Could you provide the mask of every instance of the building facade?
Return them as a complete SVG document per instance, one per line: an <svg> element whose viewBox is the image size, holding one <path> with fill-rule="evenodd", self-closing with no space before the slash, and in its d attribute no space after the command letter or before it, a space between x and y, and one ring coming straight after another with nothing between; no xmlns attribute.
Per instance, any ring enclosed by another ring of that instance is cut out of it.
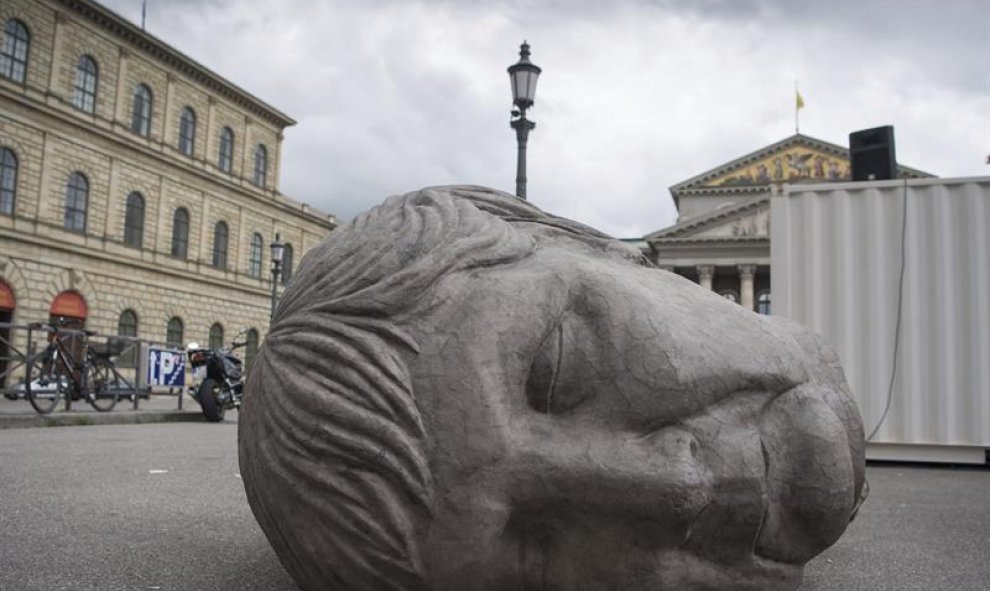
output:
<svg viewBox="0 0 990 591"><path fill-rule="evenodd" d="M295 121L105 8L88 0L5 0L0 6L0 227L0 322L23 324L61 316L91 330L177 344L194 340L216 345L244 328L256 344L267 331L271 301L270 244L278 236L286 245L285 282L304 253L336 226L333 217L280 194L278 184L283 131Z"/></svg>
<svg viewBox="0 0 990 591"><path fill-rule="evenodd" d="M751 310L764 314L771 314L770 221L770 198L786 184L847 182L851 179L849 153L847 148L803 135L797 134L693 177L669 188L680 217L674 225L646 235L644 252L659 266L688 278ZM900 178L924 178L933 175L898 165Z"/></svg>

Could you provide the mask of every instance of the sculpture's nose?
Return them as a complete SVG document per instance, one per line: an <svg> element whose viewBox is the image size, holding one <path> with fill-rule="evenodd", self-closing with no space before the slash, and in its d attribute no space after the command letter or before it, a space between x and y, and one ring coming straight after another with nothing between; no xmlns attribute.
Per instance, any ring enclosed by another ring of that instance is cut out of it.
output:
<svg viewBox="0 0 990 591"><path fill-rule="evenodd" d="M806 562L839 539L857 508L863 484L858 481L848 440L850 435L843 422L824 400L832 394L825 385L817 384L804 384L774 399L765 409L760 420L760 432L766 465L767 497L764 520L756 547L757 554L779 561L797 563Z"/></svg>
<svg viewBox="0 0 990 591"><path fill-rule="evenodd" d="M692 307L669 319L669 340L661 343L664 355L673 371L673 382L691 391L708 405L728 396L747 391L759 391L771 394L782 393L812 378L808 358L791 334L789 325L777 322L748 311L713 294L692 302Z"/></svg>

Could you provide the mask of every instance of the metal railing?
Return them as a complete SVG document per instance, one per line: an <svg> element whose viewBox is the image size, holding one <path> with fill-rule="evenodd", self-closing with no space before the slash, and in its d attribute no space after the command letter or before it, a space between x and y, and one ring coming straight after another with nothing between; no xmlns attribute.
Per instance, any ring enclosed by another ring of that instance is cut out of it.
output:
<svg viewBox="0 0 990 591"><path fill-rule="evenodd" d="M130 398L133 410L139 410L140 399L148 397L152 394L177 396L177 409L182 410L185 387L139 387L142 368L140 352L142 345L165 347L162 343L134 337L101 334L65 328L56 328L56 334L71 335L106 355L112 360L117 371L123 379L123 383L116 383L121 398ZM8 399L24 398L29 360L47 347L51 329L42 328L37 325L26 324L0 323L0 392ZM71 410L72 396L65 396L65 410Z"/></svg>

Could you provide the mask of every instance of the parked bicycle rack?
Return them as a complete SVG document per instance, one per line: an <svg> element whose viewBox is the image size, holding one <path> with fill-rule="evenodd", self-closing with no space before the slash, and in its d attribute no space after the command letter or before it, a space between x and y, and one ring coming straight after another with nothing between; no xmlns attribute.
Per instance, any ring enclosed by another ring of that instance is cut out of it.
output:
<svg viewBox="0 0 990 591"><path fill-rule="evenodd" d="M72 329L57 329L57 333L75 333L86 340L88 345L109 356L114 362L118 372L125 375L124 384L116 383L115 387L121 388L120 396L131 398L133 410L139 410L139 400L153 394L177 395L177 408L182 411L185 388L185 357L183 349L133 337L94 334ZM0 383L0 393L11 399L23 396L28 360L46 346L50 331L31 325L0 323ZM71 410L72 398L68 395L65 399L65 410Z"/></svg>

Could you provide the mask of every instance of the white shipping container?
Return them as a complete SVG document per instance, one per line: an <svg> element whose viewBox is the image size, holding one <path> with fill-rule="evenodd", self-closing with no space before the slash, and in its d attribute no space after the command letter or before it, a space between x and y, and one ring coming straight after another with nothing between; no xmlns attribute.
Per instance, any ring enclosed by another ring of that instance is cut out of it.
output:
<svg viewBox="0 0 990 591"><path fill-rule="evenodd" d="M990 190L990 177L950 179L927 179L788 186L771 197L771 254L773 313L806 324L824 336L836 348L864 420L867 435L877 429L867 448L867 458L877 459L984 463L990 444Z"/></svg>

